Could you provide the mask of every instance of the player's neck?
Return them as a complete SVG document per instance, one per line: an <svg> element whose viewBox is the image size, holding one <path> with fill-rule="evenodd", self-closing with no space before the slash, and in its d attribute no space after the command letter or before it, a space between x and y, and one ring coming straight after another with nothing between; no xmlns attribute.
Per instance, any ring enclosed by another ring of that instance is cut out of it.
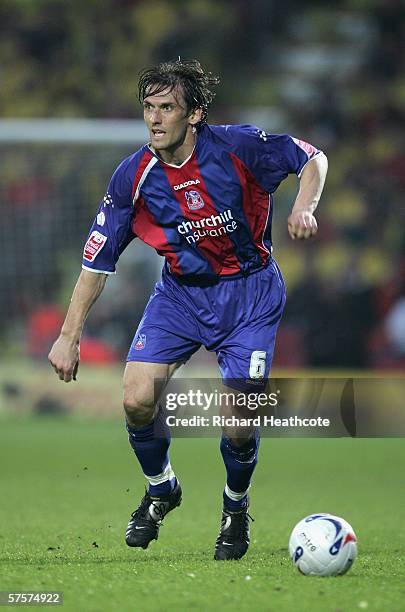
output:
<svg viewBox="0 0 405 612"><path fill-rule="evenodd" d="M153 149L156 154L161 159L166 163L173 165L179 166L183 164L191 155L194 149L196 141L196 134L191 132L187 133L186 137L182 143L174 147L160 150Z"/></svg>

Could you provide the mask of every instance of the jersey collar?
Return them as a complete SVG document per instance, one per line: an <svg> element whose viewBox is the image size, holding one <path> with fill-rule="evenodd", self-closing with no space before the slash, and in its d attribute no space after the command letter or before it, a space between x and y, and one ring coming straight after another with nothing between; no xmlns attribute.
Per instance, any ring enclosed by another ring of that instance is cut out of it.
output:
<svg viewBox="0 0 405 612"><path fill-rule="evenodd" d="M151 146L151 143L147 143L147 147L154 156L164 165L175 168L181 168L187 164L193 156L195 152L197 144L197 138L191 153L190 154L180 165L172 164L166 162L160 158Z"/></svg>

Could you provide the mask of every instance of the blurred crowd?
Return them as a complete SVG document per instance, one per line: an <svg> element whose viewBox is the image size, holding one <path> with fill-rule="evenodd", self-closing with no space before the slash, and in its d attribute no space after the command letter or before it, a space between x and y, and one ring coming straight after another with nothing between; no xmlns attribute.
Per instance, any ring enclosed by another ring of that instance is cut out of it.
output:
<svg viewBox="0 0 405 612"><path fill-rule="evenodd" d="M377 368L393 369L405 367L405 6L402 0L349 0L339 3L257 0L187 0L146 2L142 0L37 1L3 0L0 6L0 56L3 64L0 107L3 117L60 117L139 118L142 114L136 99L137 72L144 67L172 57L198 58L204 66L222 78L210 117L211 122L254 123L271 132L288 132L325 150L331 167L318 215L319 234L312 242L292 243L287 236L286 219L297 189L297 182L289 178L275 198L274 253L286 277L288 298L276 355L276 365L294 367ZM9 344L11 340L26 344L29 354L42 359L57 330L80 264L81 248L98 203L115 165L132 150L124 146L0 145L3 282L0 291L0 336ZM112 361L124 357L156 275L156 260L137 246L125 259L115 280L89 319L84 350L90 360Z"/></svg>

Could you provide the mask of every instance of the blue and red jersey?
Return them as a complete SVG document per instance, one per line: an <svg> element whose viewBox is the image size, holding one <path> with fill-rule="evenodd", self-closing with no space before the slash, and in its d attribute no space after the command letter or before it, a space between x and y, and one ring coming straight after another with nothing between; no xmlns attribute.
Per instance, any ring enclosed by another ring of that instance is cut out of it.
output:
<svg viewBox="0 0 405 612"><path fill-rule="evenodd" d="M180 277L206 277L245 274L264 266L271 254L271 227L273 203L272 195L282 181L292 172L299 176L307 162L321 151L311 145L287 135L271 135L252 125L230 125L220 126L204 125L198 134L193 152L180 166L164 163L147 144L122 162L114 172L91 229L84 250L82 267L96 272L113 273L121 253L136 236L165 257L169 272Z"/></svg>

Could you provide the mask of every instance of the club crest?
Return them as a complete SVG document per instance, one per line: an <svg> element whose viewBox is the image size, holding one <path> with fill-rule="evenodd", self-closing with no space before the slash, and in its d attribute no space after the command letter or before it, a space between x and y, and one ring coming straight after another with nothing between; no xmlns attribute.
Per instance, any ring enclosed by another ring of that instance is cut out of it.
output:
<svg viewBox="0 0 405 612"><path fill-rule="evenodd" d="M185 194L186 199L188 208L191 210L197 210L203 207L204 207L204 202L199 192L197 191L191 190L193 191L186 191Z"/></svg>
<svg viewBox="0 0 405 612"><path fill-rule="evenodd" d="M146 344L146 335L144 334L139 334L134 346L135 350L141 350L145 348Z"/></svg>

